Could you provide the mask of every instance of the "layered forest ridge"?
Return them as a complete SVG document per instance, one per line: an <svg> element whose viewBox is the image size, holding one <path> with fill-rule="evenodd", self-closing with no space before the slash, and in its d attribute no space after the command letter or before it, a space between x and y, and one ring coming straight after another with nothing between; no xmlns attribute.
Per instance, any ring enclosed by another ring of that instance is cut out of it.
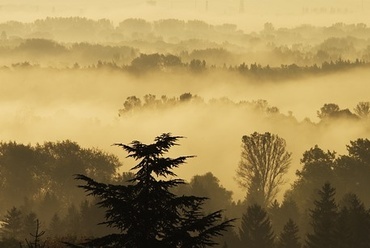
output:
<svg viewBox="0 0 370 248"><path fill-rule="evenodd" d="M305 67L324 67L331 64L363 63L368 61L370 57L369 41L370 29L364 23L352 24L337 23L326 27L319 27L308 25L303 25L293 28L275 28L272 23L265 23L263 29L258 32L251 32L240 30L237 25L227 23L219 25L214 25L198 20L192 20L164 19L151 22L135 18L127 19L115 25L108 19L95 20L77 17L64 18L60 17L42 19L29 23L11 21L0 23L2 64L11 64L24 62L55 67L90 66L99 63L111 63L119 67L128 66L142 66L141 70L149 69L155 67L174 67L193 63L198 60L204 61L208 67L235 68L246 69L250 64L258 67L284 68L290 66L294 69Z"/></svg>
<svg viewBox="0 0 370 248"><path fill-rule="evenodd" d="M258 29L249 29L241 23L223 23L192 19L132 17L118 20L77 17L50 17L27 21L3 21L0 26L0 248L25 247L196 247L263 248L370 247L370 61L370 28L367 23L335 23L321 26L308 24L286 27L267 21ZM345 7L318 9L303 7L303 14L348 13ZM194 1L189 8L212 12L215 1ZM233 1L224 11L243 13L247 5ZM144 6L154 8L166 5L158 1L142 1ZM13 4L0 5L0 11L11 10ZM170 1L173 6L180 6L180 1Z"/></svg>

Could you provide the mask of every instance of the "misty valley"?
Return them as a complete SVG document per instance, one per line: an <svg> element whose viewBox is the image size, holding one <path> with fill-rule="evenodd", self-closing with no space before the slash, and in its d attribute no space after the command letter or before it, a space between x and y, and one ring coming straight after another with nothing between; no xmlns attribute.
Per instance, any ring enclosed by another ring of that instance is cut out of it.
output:
<svg viewBox="0 0 370 248"><path fill-rule="evenodd" d="M270 18L256 29L242 22L243 15L250 3L230 1L223 14L238 15L238 19L226 18L210 18L210 12L222 13L222 4L210 1L196 1L189 6L177 1L150 1L140 3L148 10L180 7L206 13L204 19L168 16L151 18L140 15L119 19L116 12L99 19L95 15L85 16L82 7L76 3L74 16L55 15L28 20L18 17L28 11L34 15L47 9L54 13L68 10L60 5L52 6L39 1L41 6L21 5L17 13L11 2L0 6L0 12L14 11L16 19L0 20L0 248L25 247L39 248L78 247L97 247L164 248L168 247L291 248L370 247L370 30L366 22L302 23L284 26ZM313 8L304 7L302 11L308 17L331 14L336 17L354 10L343 7ZM256 5L262 13L266 1Z"/></svg>

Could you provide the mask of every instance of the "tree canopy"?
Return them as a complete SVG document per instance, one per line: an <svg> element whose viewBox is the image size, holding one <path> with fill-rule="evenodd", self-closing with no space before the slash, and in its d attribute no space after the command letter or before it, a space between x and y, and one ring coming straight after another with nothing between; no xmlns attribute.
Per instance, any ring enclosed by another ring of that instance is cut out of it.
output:
<svg viewBox="0 0 370 248"><path fill-rule="evenodd" d="M128 145L122 144L116 144L129 153L128 157L139 160L138 164L131 169L136 172L128 185L117 185L100 183L82 174L75 176L86 183L81 186L90 195L98 196L101 200L97 204L106 210L104 224L115 229L115 233L81 243L81 247L192 247L201 247L217 245L213 238L222 234L231 224L233 220L221 221L223 211L219 210L206 215L202 211L202 205L207 198L195 196L175 196L169 189L185 183L182 179L178 179L173 170L186 162L191 156L182 156L175 158L164 157L172 146L176 145L181 136L176 136L166 133L155 138L154 143L147 145L135 140ZM174 179L165 179L169 177Z"/></svg>
<svg viewBox="0 0 370 248"><path fill-rule="evenodd" d="M243 245L250 248L269 248L273 247L274 241L274 235L270 221L267 212L260 206L256 204L252 204L254 205L248 206L246 213L243 215L241 227L239 231L240 239Z"/></svg>
<svg viewBox="0 0 370 248"><path fill-rule="evenodd" d="M283 182L283 178L289 167L291 159L291 153L286 151L286 144L285 140L277 135L272 134L268 132L261 134L256 132L248 136L249 135L242 136L242 149L241 160L237 172L237 179L240 185L246 188L248 191L247 199L253 203L257 203L265 207L272 203L275 198L280 186Z"/></svg>

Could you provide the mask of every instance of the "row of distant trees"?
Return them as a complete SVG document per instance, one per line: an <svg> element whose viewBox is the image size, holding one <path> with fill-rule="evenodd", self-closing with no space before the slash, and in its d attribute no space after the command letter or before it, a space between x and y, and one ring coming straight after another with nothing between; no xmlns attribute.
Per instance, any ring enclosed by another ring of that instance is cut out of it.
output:
<svg viewBox="0 0 370 248"><path fill-rule="evenodd" d="M202 56L191 59L189 63L183 63L181 57L170 54L166 55L155 53L157 54L142 54L134 59L129 66L121 67L114 63L110 62L106 63L102 62L97 67L116 68L125 68L129 70L140 74L148 72L174 70L183 67L190 69L191 72L203 72L210 69L221 68L225 70L238 72L241 74L254 79L265 80L283 80L300 77L308 75L313 75L336 72L343 71L354 68L366 68L369 66L368 62L362 61L357 59L353 61L339 59L334 61L325 61L320 65L314 64L310 66L300 66L296 64L284 65L283 63L280 67L262 66L261 64L253 63L249 65L243 63L236 66L227 66L224 64L223 66L207 65L207 60L201 60ZM223 49L207 49L203 51L210 54L215 53L216 54L223 51ZM218 56L222 58L224 56Z"/></svg>
<svg viewBox="0 0 370 248"><path fill-rule="evenodd" d="M351 57L346 56L340 49L332 49L330 44L325 46L325 50L319 50L319 52L302 52L298 55L292 55L290 49L274 48L268 48L263 56L241 56L242 52L232 52L226 47L207 44L197 47L185 46L181 45L178 49L165 49L165 47L174 47L170 44L163 44L164 49L151 49L128 43L112 45L85 43L73 43L67 45L46 39L26 39L7 44L0 44L0 50L4 63L15 64L21 61L28 61L32 64L39 64L43 66L62 68L75 64L75 68L84 67L104 67L112 69L127 69L134 72L141 73L151 71L166 71L186 67L195 72L200 72L212 68L222 68L248 75L252 75L262 79L284 79L305 74L314 74L325 72L339 71L356 67L367 66L370 57L365 54L369 51L360 52ZM259 57L271 57L271 61L261 61ZM143 50L157 51L155 53L144 53ZM305 60L297 59L305 56Z"/></svg>
<svg viewBox="0 0 370 248"><path fill-rule="evenodd" d="M261 114L266 114L283 116L276 106L272 106L265 100L241 101L235 102L227 98L212 99L207 102L200 96L189 93L184 93L177 97L169 97L165 95L161 96L160 98L155 95L151 94L144 95L142 98L135 96L128 96L123 104L123 108L118 111L120 116L122 117L142 111L156 111L168 109L178 106L182 106L185 104L195 104L205 106L217 106L222 105L234 108L241 108ZM352 111L347 108L341 109L338 104L332 103L324 104L317 112L317 116L323 124L328 122L342 119L349 120L367 120L370 116L370 102L364 101L365 102L360 102L354 107ZM290 119L294 117L292 113L285 117Z"/></svg>
<svg viewBox="0 0 370 248"><path fill-rule="evenodd" d="M70 18L49 18L29 23L24 23L12 21L0 24L0 52L3 58L17 62L27 60L35 63L51 65L56 59L62 62L59 66L65 65L74 61L84 66L95 63L99 60L106 62L114 62L120 66L129 63L141 53L146 54L154 52L161 54L172 54L181 58L184 63L188 63L192 60L207 61L208 65L220 66L224 64L231 66L254 63L264 65L269 64L274 67L281 65L287 65L310 66L315 64L320 65L326 62L342 60L351 60L369 61L370 57L369 28L364 24L349 24L337 23L327 27L317 27L306 25L290 28L275 28L273 24L267 22L261 31L248 33L238 30L235 24L212 25L198 20L186 21L173 19L161 20L151 23L141 19L126 19L116 27L108 20L92 20L84 18L72 17ZM71 55L70 51L76 51Z"/></svg>
<svg viewBox="0 0 370 248"><path fill-rule="evenodd" d="M66 41L110 41L119 39L123 40L128 37L131 39L140 39L158 36L169 37L167 36L195 38L205 38L209 35L213 36L220 34L240 33L237 29L236 25L232 24L212 25L200 20L190 20L186 21L175 19L163 19L151 23L143 19L133 18L124 20L116 26L113 25L113 22L107 19L94 20L81 17L48 17L45 19L39 19L31 23L25 23L14 21L10 21L0 24L0 30L6 32L7 36L13 36L15 35L23 37L33 35L45 36L48 38L52 37L57 40Z"/></svg>
<svg viewBox="0 0 370 248"><path fill-rule="evenodd" d="M150 36L160 36L164 38L169 38L174 37L178 39L210 38L215 41L220 41L220 35L222 41L226 41L225 36L228 36L230 41L241 43L248 40L248 38L267 38L271 41L281 41L286 44L290 44L293 37L296 39L297 44L304 44L307 39L314 40L320 39L324 40L333 37L354 37L366 39L370 37L370 30L365 23L352 24L336 23L330 26L324 27L318 27L310 25L302 25L291 28L275 28L272 23L266 23L261 29L260 33L247 34L241 30L234 24L227 23L219 25L213 25L200 20L161 19L153 22L138 18L134 18L126 19L114 26L112 21L106 19L94 20L81 17L49 17L45 19L39 19L29 23L24 23L15 21L11 21L0 23L0 30L5 32L6 36L2 35L2 39L14 36L26 37L41 36L40 38L52 38L63 41L70 41L71 37L75 37L73 41L111 41L115 38L146 39L150 38Z"/></svg>

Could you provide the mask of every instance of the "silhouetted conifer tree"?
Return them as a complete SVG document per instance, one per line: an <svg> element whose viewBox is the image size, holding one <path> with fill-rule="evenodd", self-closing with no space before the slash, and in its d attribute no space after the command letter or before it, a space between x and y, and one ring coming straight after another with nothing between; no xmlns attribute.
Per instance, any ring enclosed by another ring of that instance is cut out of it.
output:
<svg viewBox="0 0 370 248"><path fill-rule="evenodd" d="M337 243L337 247L351 247L366 248L370 247L370 216L369 212L365 209L364 205L355 194L347 194L343 200L343 205L339 213L336 236Z"/></svg>
<svg viewBox="0 0 370 248"><path fill-rule="evenodd" d="M307 248L327 248L336 247L335 243L335 232L338 214L337 210L337 206L334 198L335 194L335 190L329 183L325 183L321 190L318 193L320 198L314 202L315 208L311 212L311 225L313 229L313 232L307 235Z"/></svg>
<svg viewBox="0 0 370 248"><path fill-rule="evenodd" d="M347 208L344 208L339 212L336 225L335 236L336 247L339 248L352 248L352 236L351 229L348 224L349 224L349 212Z"/></svg>
<svg viewBox="0 0 370 248"><path fill-rule="evenodd" d="M37 226L37 221L38 219L36 213L32 212L31 212L25 216L24 217L22 228L23 230L23 236L26 237L32 233L33 233Z"/></svg>
<svg viewBox="0 0 370 248"><path fill-rule="evenodd" d="M1 234L3 239L14 239L18 240L18 241L23 239L22 235L23 227L23 215L21 211L15 207L12 207L11 209L7 211L7 214L6 214L4 219L2 220L4 223L1 229Z"/></svg>
<svg viewBox="0 0 370 248"><path fill-rule="evenodd" d="M30 248L45 248L46 246L46 241L42 241L41 238L45 233L45 231L41 231L40 228L40 223L38 219L36 219L35 222L35 228L34 233L30 233L33 239L32 241L28 241L28 239L26 239L27 247ZM22 246L20 247L22 248Z"/></svg>
<svg viewBox="0 0 370 248"><path fill-rule="evenodd" d="M212 246L216 244L213 238L220 235L222 231L231 226L232 220L221 222L221 211L217 211L207 215L202 212L202 205L207 198L191 196L177 196L171 193L170 189L185 182L181 179L165 179L168 177L175 178L176 174L172 170L185 163L190 156L184 156L173 158L163 156L172 146L176 145L176 141L183 137L164 134L155 138L155 143L147 145L135 140L130 145L116 144L128 152L130 157L141 161L131 170L136 170L134 177L128 185L116 185L100 183L83 175L77 175L77 179L87 183L80 186L90 195L98 196L101 200L98 205L106 210L105 216L106 220L103 224L116 229L116 233L90 240L79 247L112 247L153 248L158 247L165 248L186 247L190 248Z"/></svg>
<svg viewBox="0 0 370 248"><path fill-rule="evenodd" d="M56 212L51 219L51 220L49 224L49 228L48 230L49 236L54 237L59 237L65 234L65 229L64 231L63 223L60 217Z"/></svg>
<svg viewBox="0 0 370 248"><path fill-rule="evenodd" d="M298 227L294 222L292 219L289 219L287 223L284 225L282 233L280 235L278 243L278 248L300 248L301 246L300 242L299 241L299 237L298 235L299 231Z"/></svg>
<svg viewBox="0 0 370 248"><path fill-rule="evenodd" d="M243 215L241 227L239 231L241 242L242 247L255 248L272 248L274 244L274 235L270 221L269 216L268 218L267 212L259 205L255 204L247 207L247 212Z"/></svg>

